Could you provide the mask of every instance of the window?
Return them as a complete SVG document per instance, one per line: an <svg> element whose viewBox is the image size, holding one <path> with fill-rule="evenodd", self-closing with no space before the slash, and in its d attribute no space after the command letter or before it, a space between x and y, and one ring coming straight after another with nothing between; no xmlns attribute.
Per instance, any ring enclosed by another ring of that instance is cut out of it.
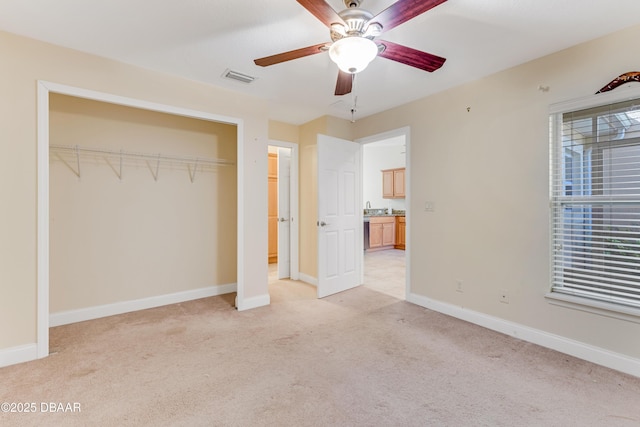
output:
<svg viewBox="0 0 640 427"><path fill-rule="evenodd" d="M564 111L551 115L551 185L552 293L576 296L599 302L612 303L620 307L640 308L640 99L636 99L573 111Z"/></svg>

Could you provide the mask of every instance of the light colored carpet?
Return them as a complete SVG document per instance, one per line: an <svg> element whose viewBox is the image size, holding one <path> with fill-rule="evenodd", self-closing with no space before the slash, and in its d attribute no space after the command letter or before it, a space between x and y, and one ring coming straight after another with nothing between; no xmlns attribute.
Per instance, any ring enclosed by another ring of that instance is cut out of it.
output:
<svg viewBox="0 0 640 427"><path fill-rule="evenodd" d="M312 286L286 280L271 283L272 306L241 312L232 307L234 295L215 297L55 328L51 330L52 355L41 360L0 369L0 402L79 402L80 413L0 413L0 426L483 426L636 426L640 424L640 379L620 373L435 313L364 286L319 300Z"/></svg>

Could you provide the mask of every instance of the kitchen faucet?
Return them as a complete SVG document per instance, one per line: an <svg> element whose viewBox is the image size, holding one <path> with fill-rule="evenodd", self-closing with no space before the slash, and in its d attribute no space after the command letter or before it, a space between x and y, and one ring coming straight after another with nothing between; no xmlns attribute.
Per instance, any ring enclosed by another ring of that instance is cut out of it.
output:
<svg viewBox="0 0 640 427"><path fill-rule="evenodd" d="M367 201L366 204L366 208L368 209L372 208L371 207L370 201Z"/></svg>

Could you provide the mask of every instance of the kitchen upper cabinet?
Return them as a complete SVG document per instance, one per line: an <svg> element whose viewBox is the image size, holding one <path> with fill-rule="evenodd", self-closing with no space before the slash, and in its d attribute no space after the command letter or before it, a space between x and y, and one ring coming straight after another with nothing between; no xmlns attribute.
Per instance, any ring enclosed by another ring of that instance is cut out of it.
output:
<svg viewBox="0 0 640 427"><path fill-rule="evenodd" d="M382 170L383 186L383 198L405 198L405 168L395 168L397 169Z"/></svg>
<svg viewBox="0 0 640 427"><path fill-rule="evenodd" d="M393 170L393 174L394 186L393 193L395 198L405 198L405 168L400 169Z"/></svg>
<svg viewBox="0 0 640 427"><path fill-rule="evenodd" d="M269 153L268 156L268 263L277 263L278 257L278 192L277 155L273 153Z"/></svg>

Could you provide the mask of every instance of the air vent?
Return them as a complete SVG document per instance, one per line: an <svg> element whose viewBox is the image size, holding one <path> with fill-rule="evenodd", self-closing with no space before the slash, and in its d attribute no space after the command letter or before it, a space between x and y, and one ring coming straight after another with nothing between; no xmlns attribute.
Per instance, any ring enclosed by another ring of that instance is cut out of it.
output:
<svg viewBox="0 0 640 427"><path fill-rule="evenodd" d="M222 76L226 78L236 80L247 84L252 82L257 79L256 78L256 77L251 76L235 71L229 69L225 70L225 71Z"/></svg>

